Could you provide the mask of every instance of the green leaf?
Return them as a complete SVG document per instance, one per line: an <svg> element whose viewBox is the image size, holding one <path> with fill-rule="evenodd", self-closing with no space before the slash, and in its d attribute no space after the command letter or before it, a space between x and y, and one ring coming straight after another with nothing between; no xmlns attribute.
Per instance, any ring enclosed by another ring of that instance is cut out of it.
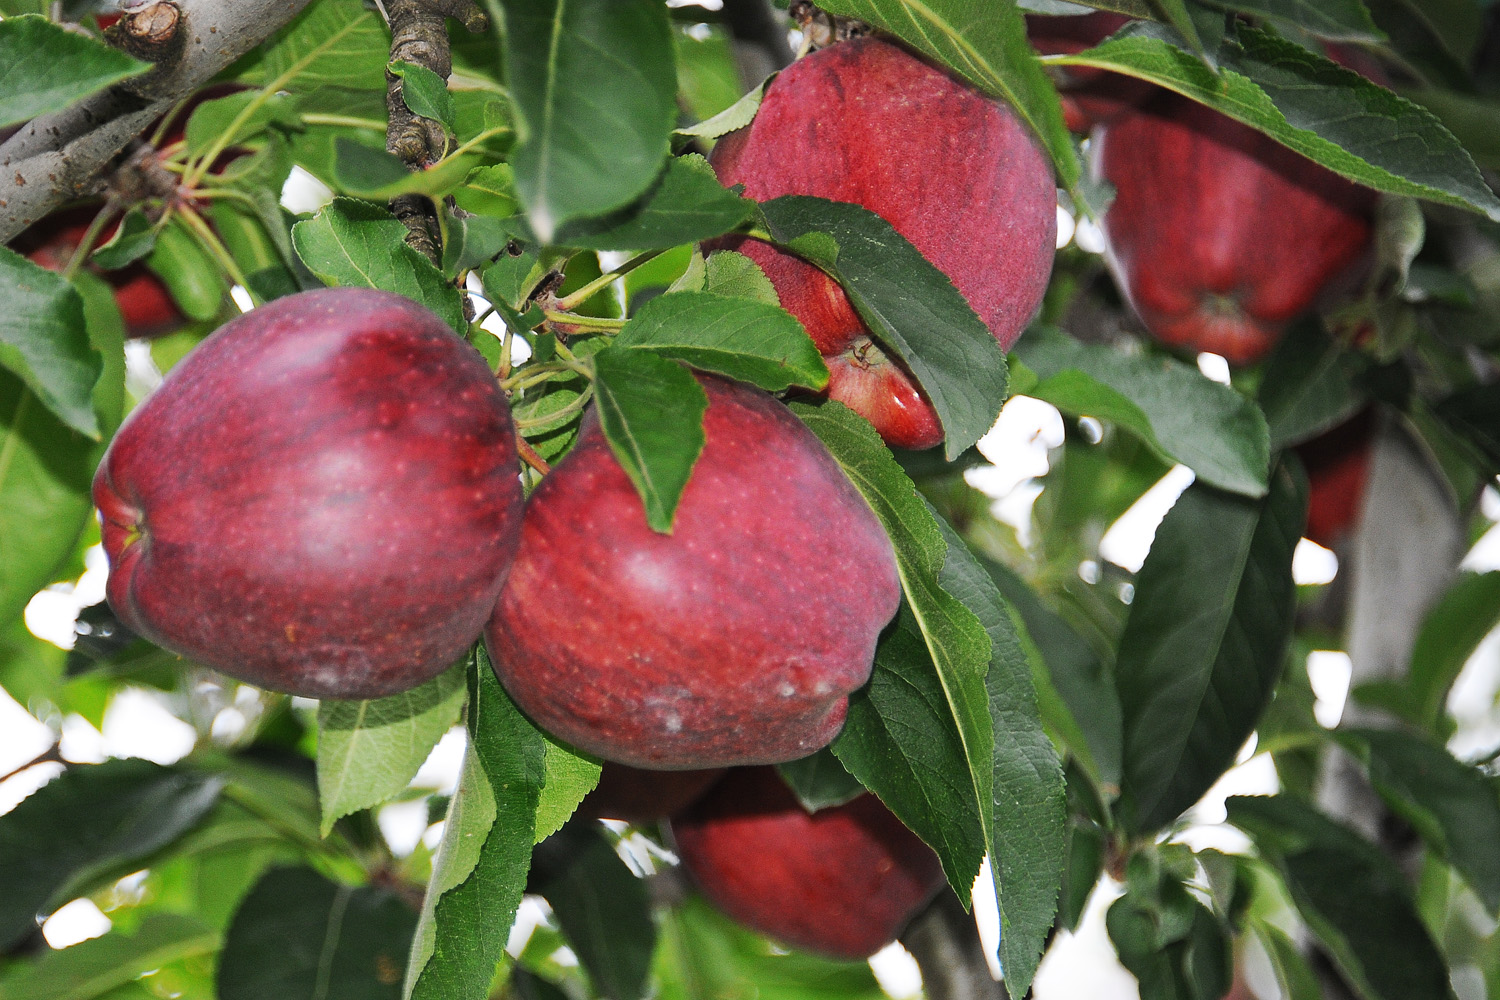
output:
<svg viewBox="0 0 1500 1000"><path fill-rule="evenodd" d="M669 533L682 494L704 442L702 419L708 405L706 395L688 369L655 353L611 346L594 355L596 410L606 441L641 496L649 526L657 532Z"/></svg>
<svg viewBox="0 0 1500 1000"><path fill-rule="evenodd" d="M1296 323L1279 342L1265 366L1257 398L1268 425L1271 446L1277 450L1309 439L1351 417L1366 401L1357 381L1368 369L1367 356L1349 349L1329 336L1315 317Z"/></svg>
<svg viewBox="0 0 1500 1000"><path fill-rule="evenodd" d="M539 846L535 854L532 890L545 898L596 991L611 1000L636 1000L644 996L656 935L646 883L632 873L613 848L599 824L592 821L568 824Z"/></svg>
<svg viewBox="0 0 1500 1000"><path fill-rule="evenodd" d="M716 251L703 261L702 287L698 290L723 296L744 298L779 306L779 299L773 285L758 264L746 255L731 251Z"/></svg>
<svg viewBox="0 0 1500 1000"><path fill-rule="evenodd" d="M986 93L1005 99L1033 130L1052 157L1062 187L1074 190L1080 179L1080 167L1066 128L1056 93L1027 41L1024 21L1015 5L987 0L832 0L820 6L832 13L857 18L894 35L948 67Z"/></svg>
<svg viewBox="0 0 1500 1000"><path fill-rule="evenodd" d="M612 342L617 349L647 352L777 392L794 385L820 390L827 383L828 373L823 358L798 321L780 307L741 298L731 298L704 292L687 292L660 296L645 303Z"/></svg>
<svg viewBox="0 0 1500 1000"><path fill-rule="evenodd" d="M62 110L115 83L152 69L150 65L85 35L69 31L39 15L31 14L0 20L0 128Z"/></svg>
<svg viewBox="0 0 1500 1000"><path fill-rule="evenodd" d="M778 74L773 73L728 107L709 118L694 125L678 129L676 135L716 139L750 124L758 110L766 89Z"/></svg>
<svg viewBox="0 0 1500 1000"><path fill-rule="evenodd" d="M935 408L945 434L945 454L950 462L992 428L1007 395L1007 369L998 343L949 279L879 216L857 205L804 196L783 196L760 205L771 237L837 278L876 338L895 352L911 370Z"/></svg>
<svg viewBox="0 0 1500 1000"><path fill-rule="evenodd" d="M156 232L141 210L132 210L124 216L112 237L91 255L92 262L108 270L122 268L146 256L155 246Z"/></svg>
<svg viewBox="0 0 1500 1000"><path fill-rule="evenodd" d="M115 998L117 989L160 967L187 959L211 955L219 946L219 933L194 917L172 913L148 913L132 931L117 930L58 951L45 951L36 962L14 964L0 980L0 997L33 1000L86 1000L97 997Z"/></svg>
<svg viewBox="0 0 1500 1000"><path fill-rule="evenodd" d="M401 194L419 193L437 199L463 184L474 164L474 157L454 156L425 169L410 171L401 160L384 149L339 135L333 140L334 152L332 171L335 188L345 193L367 199L389 199Z"/></svg>
<svg viewBox="0 0 1500 1000"><path fill-rule="evenodd" d="M1141 1000L1217 1000L1229 992L1234 962L1225 927L1212 911L1190 893L1176 875L1149 862L1146 854L1131 858L1126 894L1112 904L1106 915L1107 931L1123 965L1138 979Z"/></svg>
<svg viewBox="0 0 1500 1000"><path fill-rule="evenodd" d="M519 203L515 194L513 173L509 164L502 163L473 168L465 179L463 186L454 192L454 197L459 206L470 212L495 219L506 219L518 210Z"/></svg>
<svg viewBox="0 0 1500 1000"><path fill-rule="evenodd" d="M146 260L147 266L162 279L176 303L188 317L202 322L217 318L228 289L219 265L180 219L174 218L158 232L156 242Z"/></svg>
<svg viewBox="0 0 1500 1000"><path fill-rule="evenodd" d="M290 867L270 870L243 900L226 935L216 977L219 1000L262 1000L269 997L315 997L330 1000L397 1000L403 967L417 917L396 893L387 888L339 885L308 867Z"/></svg>
<svg viewBox="0 0 1500 1000"><path fill-rule="evenodd" d="M1366 760L1372 784L1392 809L1410 822L1426 843L1458 871L1492 914L1500 909L1500 859L1493 846L1500 841L1500 799L1490 778L1474 767L1457 761L1442 745L1426 737L1394 730L1355 729L1335 731L1334 735L1344 747Z"/></svg>
<svg viewBox="0 0 1500 1000"><path fill-rule="evenodd" d="M1500 200L1485 184L1469 155L1431 113L1325 58L1266 32L1240 25L1235 42L1225 44L1218 77L1194 57L1154 33L1150 25L1132 24L1106 42L1078 54L1045 57L1047 64L1105 69L1148 80L1205 104L1264 133L1348 179L1385 192L1420 198L1471 210L1500 221Z"/></svg>
<svg viewBox="0 0 1500 1000"><path fill-rule="evenodd" d="M1135 595L1120 643L1115 672L1122 708L1124 747L1121 816L1128 829L1143 834L1162 828L1195 802L1231 764L1260 717L1281 674L1292 629L1296 595L1291 573L1292 555L1301 534L1307 491L1305 480L1283 464L1273 474L1270 492L1258 502L1195 483L1184 492L1158 529L1149 554L1137 578Z"/></svg>
<svg viewBox="0 0 1500 1000"><path fill-rule="evenodd" d="M519 142L511 157L519 194L535 232L547 243L567 221L599 216L624 206L642 194L661 172L676 114L672 43L666 10L657 0L505 0L505 63L508 87L518 115Z"/></svg>
<svg viewBox="0 0 1500 1000"><path fill-rule="evenodd" d="M404 243L405 227L381 206L346 198L336 198L312 219L297 223L292 230L292 240L300 258L314 274L330 286L378 288L404 295L432 309L458 333L467 331L459 293L425 257Z"/></svg>
<svg viewBox="0 0 1500 1000"><path fill-rule="evenodd" d="M832 748L844 766L939 854L949 882L966 901L989 839L994 763L994 737L984 679L991 666L992 642L981 619L944 588L939 578L951 553L937 518L867 423L837 402L814 406L798 403L791 408L824 443L872 508L892 539L905 597L894 624L881 635L870 684L850 697L848 721Z"/></svg>
<svg viewBox="0 0 1500 1000"><path fill-rule="evenodd" d="M1254 931L1261 939L1276 971L1278 982L1288 1000L1322 1000L1323 992L1316 975L1299 949L1283 931L1274 925L1264 921L1256 921Z"/></svg>
<svg viewBox="0 0 1500 1000"><path fill-rule="evenodd" d="M266 95L259 91L245 91L205 101L194 107L183 133L189 155L200 156L227 134L226 146L232 146L261 133L273 122L287 127L300 129L302 124L296 99L276 94ZM255 109L246 113L253 103Z"/></svg>
<svg viewBox="0 0 1500 1000"><path fill-rule="evenodd" d="M0 897L0 949L7 949L36 928L35 917L67 901L67 892L83 883L93 872L143 858L176 840L200 821L216 801L223 783L219 777L170 769L138 759L123 759L70 768L0 819L0 883L7 887Z"/></svg>
<svg viewBox="0 0 1500 1000"><path fill-rule="evenodd" d="M306 94L327 86L385 93L385 70L389 57L390 36L378 13L356 0L325 0L311 5L262 44L257 60L243 70L238 79L252 84L278 84L277 89Z"/></svg>
<svg viewBox="0 0 1500 1000"><path fill-rule="evenodd" d="M453 797L443 839L428 887L407 970L403 997L430 1000L487 995L525 886L533 845L537 806L545 778L546 738L517 709L498 683L482 645L475 648L469 664L468 750L457 794Z"/></svg>
<svg viewBox="0 0 1500 1000"><path fill-rule="evenodd" d="M536 815L534 840L539 843L558 831L572 815L587 794L597 786L601 773L601 762L580 753L548 736L545 755L545 783L542 790Z"/></svg>
<svg viewBox="0 0 1500 1000"><path fill-rule="evenodd" d="M1253 497L1266 493L1270 449L1265 419L1256 405L1231 388L1207 378L1195 368L1162 355L1128 355L1110 346L1081 343L1054 329L1035 325L1016 343L1015 354L1041 381L1026 392L1072 414L1092 416L1123 426L1164 459L1188 465L1200 480L1223 489Z"/></svg>
<svg viewBox="0 0 1500 1000"><path fill-rule="evenodd" d="M416 115L440 122L450 130L454 131L454 105L445 80L432 70L424 66L402 60L395 60L388 65L389 72L403 80L402 96L407 107Z"/></svg>
<svg viewBox="0 0 1500 1000"><path fill-rule="evenodd" d="M1300 913L1362 996L1375 1000L1455 1000L1444 961L1417 912L1402 874L1384 853L1357 834L1288 795L1270 797L1231 797L1227 803L1229 821L1252 835L1261 854L1279 869Z"/></svg>
<svg viewBox="0 0 1500 1000"><path fill-rule="evenodd" d="M753 214L754 203L723 188L703 156L688 155L672 158L650 189L633 205L600 218L573 222L560 227L553 240L557 245L604 250L640 250L663 249L704 240L735 230Z"/></svg>
<svg viewBox="0 0 1500 1000"><path fill-rule="evenodd" d="M1380 42L1385 40L1385 35L1374 22L1361 0L1202 0L1211 6L1246 14L1262 16L1302 30L1323 39L1352 42Z"/></svg>
<svg viewBox="0 0 1500 1000"><path fill-rule="evenodd" d="M407 692L376 700L354 701L322 701L318 710L317 772L321 813L321 833L326 837L339 817L383 803L407 786L442 736L457 722L466 694L463 666L458 666Z"/></svg>
<svg viewBox="0 0 1500 1000"><path fill-rule="evenodd" d="M0 290L7 305L0 317L0 365L19 376L44 404L68 426L97 440L101 433L90 395L102 372L103 360L89 342L80 298L74 288L62 276L46 270L8 249L0 250Z"/></svg>
<svg viewBox="0 0 1500 1000"><path fill-rule="evenodd" d="M807 757L776 765L783 779L792 790L803 807L810 812L844 804L865 793L866 789L845 767L831 749L825 748Z"/></svg>

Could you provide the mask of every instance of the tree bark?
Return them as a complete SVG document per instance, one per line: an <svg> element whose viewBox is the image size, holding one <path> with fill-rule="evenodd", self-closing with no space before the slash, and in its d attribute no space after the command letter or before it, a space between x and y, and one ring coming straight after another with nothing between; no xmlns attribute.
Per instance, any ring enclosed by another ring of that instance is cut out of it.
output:
<svg viewBox="0 0 1500 1000"><path fill-rule="evenodd" d="M910 924L900 937L900 942L915 958L922 973L924 992L928 1000L1010 1000L1005 986L991 977L989 966L972 914L965 911L954 892L945 890Z"/></svg>

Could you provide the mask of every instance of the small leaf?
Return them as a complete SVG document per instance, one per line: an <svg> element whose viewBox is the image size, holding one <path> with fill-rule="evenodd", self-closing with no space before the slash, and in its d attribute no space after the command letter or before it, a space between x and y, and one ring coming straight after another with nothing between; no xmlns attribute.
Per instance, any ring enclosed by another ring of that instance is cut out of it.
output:
<svg viewBox="0 0 1500 1000"><path fill-rule="evenodd" d="M454 107L446 82L442 77L427 67L402 60L395 60L388 65L389 72L403 80L402 96L407 107L416 115L440 122L450 131L454 131Z"/></svg>
<svg viewBox="0 0 1500 1000"><path fill-rule="evenodd" d="M381 699L361 701L322 701L318 711L317 765L322 834L326 837L339 817L380 804L406 787L442 736L457 722L466 694L463 666L458 666L409 691Z"/></svg>
<svg viewBox="0 0 1500 1000"><path fill-rule="evenodd" d="M1349 419L1366 401L1357 381L1369 368L1365 355L1348 349L1330 337L1315 317L1298 322L1283 336L1267 361L1257 398L1268 425L1271 447L1278 450L1307 440Z"/></svg>
<svg viewBox="0 0 1500 1000"><path fill-rule="evenodd" d="M1351 830L1289 795L1269 797L1231 797L1227 802L1229 821L1252 835L1262 856L1272 861L1281 873L1302 916L1361 995L1376 1000L1455 1000L1444 960L1419 916L1402 874L1385 854Z"/></svg>
<svg viewBox="0 0 1500 1000"><path fill-rule="evenodd" d="M146 256L155 246L156 232L141 210L132 210L124 216L112 237L92 253L91 260L97 265L107 270L122 268Z"/></svg>
<svg viewBox="0 0 1500 1000"><path fill-rule="evenodd" d="M220 934L194 917L166 912L145 914L131 931L117 930L62 950L44 951L36 962L12 964L0 981L0 997L34 1000L84 1000L96 997L116 998L114 991L161 967L193 958L206 958L219 949Z"/></svg>
<svg viewBox="0 0 1500 1000"><path fill-rule="evenodd" d="M646 352L681 361L697 369L748 382L774 393L796 384L817 390L827 384L828 373L823 358L798 321L778 306L702 292L660 296L647 302L614 338L614 348Z"/></svg>
<svg viewBox="0 0 1500 1000"><path fill-rule="evenodd" d="M462 155L451 157L425 169L409 170L401 160L385 150L342 136L334 138L334 155L332 165L333 182L336 188L350 195L374 200L389 199L402 194L422 194L438 199L462 185L474 165L475 157Z"/></svg>
<svg viewBox="0 0 1500 1000"><path fill-rule="evenodd" d="M670 133L676 117L676 85L670 29L665 8L654 0L505 0L505 64L508 87L517 113L520 140L511 157L517 188L533 229L547 243L562 225L576 219L597 217L634 201L656 179L666 158Z"/></svg>
<svg viewBox="0 0 1500 1000"><path fill-rule="evenodd" d="M7 306L0 315L0 364L21 378L43 403L67 425L97 441L101 433L90 395L102 372L103 360L89 341L80 298L68 281L7 249L0 249L0 291Z"/></svg>
<svg viewBox="0 0 1500 1000"><path fill-rule="evenodd" d="M777 75L773 73L727 108L707 119L694 125L677 129L676 135L715 139L749 125L759 108L766 90Z"/></svg>
<svg viewBox="0 0 1500 1000"><path fill-rule="evenodd" d="M866 792L865 787L850 773L829 748L825 748L802 759L776 765L778 770L803 807L810 813L847 803Z"/></svg>
<svg viewBox="0 0 1500 1000"><path fill-rule="evenodd" d="M152 66L85 35L69 31L39 15L25 14L0 20L0 128L62 110L119 81L144 73Z"/></svg>
<svg viewBox="0 0 1500 1000"><path fill-rule="evenodd" d="M36 928L35 916L67 900L67 893L93 873L142 859L177 839L198 823L215 803L223 783L218 777L170 769L135 758L72 767L18 805L14 810L0 818L0 882L6 889L0 896L0 949L7 949Z"/></svg>
<svg viewBox="0 0 1500 1000"><path fill-rule="evenodd" d="M702 156L690 155L672 158L650 189L635 204L607 216L563 225L553 239L558 245L605 250L640 250L663 249L704 240L729 232L744 223L754 211L754 203L723 188Z"/></svg>
<svg viewBox="0 0 1500 1000"><path fill-rule="evenodd" d="M317 997L332 1000L397 1000L404 966L417 917L393 890L374 887L354 887L335 883L308 867L276 868L264 875L242 902L227 933L217 969L218 1000L262 1000L269 997Z"/></svg>
<svg viewBox="0 0 1500 1000"><path fill-rule="evenodd" d="M175 217L158 232L156 242L146 260L146 264L166 285L175 303L189 318L207 322L216 318L229 290L218 264L199 241L198 237Z"/></svg>
<svg viewBox="0 0 1500 1000"><path fill-rule="evenodd" d="M405 295L433 310L460 334L467 329L458 292L424 256L404 243L406 228L383 207L347 198L336 198L312 219L297 223L292 230L292 239L300 258L316 276L331 286L379 288Z"/></svg>
<svg viewBox="0 0 1500 1000"><path fill-rule="evenodd" d="M502 163L477 167L470 171L461 187L452 193L459 206L470 212L495 219L506 219L518 210L519 203L515 194L513 174L509 164Z"/></svg>
<svg viewBox="0 0 1500 1000"><path fill-rule="evenodd" d="M703 261L702 287L697 290L724 296L749 299L779 306L779 298L773 285L758 264L746 255L731 251L716 251Z"/></svg>
<svg viewBox="0 0 1500 1000"><path fill-rule="evenodd" d="M1230 387L1211 380L1193 367L1163 356L1127 355L1109 346L1084 344L1054 329L1035 325L1016 343L1015 354L1041 381L1026 392L1072 414L1097 417L1123 426L1164 459L1185 463L1203 482L1249 496L1262 496L1266 490L1269 447L1265 419L1256 406Z"/></svg>
<svg viewBox="0 0 1500 1000"><path fill-rule="evenodd" d="M523 894L534 841L534 823L545 774L546 738L517 709L499 684L481 644L472 655L469 664L468 750L457 793L454 797L413 942L402 997L433 1000L486 995L504 951L506 936Z"/></svg>
<svg viewBox="0 0 1500 1000"><path fill-rule="evenodd" d="M1270 492L1259 502L1194 483L1184 492L1162 523L1136 581L1135 595L1120 643L1115 672L1123 716L1124 746L1121 816L1128 829L1143 834L1163 827L1196 801L1231 764L1260 717L1281 674L1292 627L1296 595L1291 573L1292 555L1301 534L1307 487L1304 479L1283 465L1273 474Z"/></svg>
<svg viewBox="0 0 1500 1000"><path fill-rule="evenodd" d="M761 204L769 233L777 242L802 255L839 280L876 338L895 352L911 370L935 408L945 434L945 454L950 462L991 429L1008 392L1005 357L994 337L945 274L930 263L883 219L858 205L804 196L784 196Z"/></svg>
<svg viewBox="0 0 1500 1000"><path fill-rule="evenodd" d="M534 840L539 843L560 830L587 794L597 786L601 773L600 761L585 756L548 736L547 740L544 769L545 781L539 801L535 823Z"/></svg>
<svg viewBox="0 0 1500 1000"><path fill-rule="evenodd" d="M702 418L707 408L707 396L689 371L678 364L649 352L610 347L594 355L596 410L606 441L641 496L648 523L657 532L670 533L676 508L704 442Z"/></svg>

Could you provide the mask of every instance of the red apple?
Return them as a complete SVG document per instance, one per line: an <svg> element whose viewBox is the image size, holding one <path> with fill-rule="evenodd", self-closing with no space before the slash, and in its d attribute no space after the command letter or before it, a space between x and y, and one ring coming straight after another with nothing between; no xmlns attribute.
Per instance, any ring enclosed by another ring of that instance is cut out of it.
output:
<svg viewBox="0 0 1500 1000"><path fill-rule="evenodd" d="M1347 537L1357 518L1369 473L1376 422L1374 409L1367 409L1344 423L1295 448L1306 470L1309 482L1309 508L1304 535L1325 548L1333 548Z"/></svg>
<svg viewBox="0 0 1500 1000"><path fill-rule="evenodd" d="M547 731L601 758L651 769L694 769L798 759L829 743L843 725L848 694L867 682L878 634L898 608L900 590L893 550L879 522L819 440L779 402L756 388L700 375L709 402L704 421L705 445L684 491L670 535L651 530L636 490L614 456L591 411L572 450L541 482L527 504L519 553L485 634L497 675L519 706Z"/></svg>
<svg viewBox="0 0 1500 1000"><path fill-rule="evenodd" d="M1117 196L1104 217L1108 262L1120 286L1150 333L1170 346L1219 354L1238 365L1256 361L1268 352L1289 322L1318 304L1323 296L1348 288L1369 265L1375 193L1351 183L1254 130L1177 94L1161 91L1140 107L1096 128L1093 137L1093 173L1113 185Z"/></svg>
<svg viewBox="0 0 1500 1000"><path fill-rule="evenodd" d="M785 195L807 195L859 204L884 218L952 281L1006 350L1038 308L1049 278L1055 249L1056 191L1050 163L1027 128L1008 106L989 98L889 41L867 36L834 45L800 59L776 78L751 125L718 141L710 159L725 185L744 184L747 196L763 201ZM714 245L747 253L767 272L785 308L801 320L830 367L829 394L868 418L889 444L907 448L931 448L944 436L936 414L903 366L873 343L869 331L837 283L813 265L760 241L733 237Z"/></svg>
<svg viewBox="0 0 1500 1000"><path fill-rule="evenodd" d="M1114 118L1151 93L1152 86L1144 81L1100 69L1081 67L1049 67L1057 83L1066 125L1070 131L1086 135L1097 124ZM1027 14L1025 18L1029 41L1039 53L1046 55L1072 55L1098 44L1130 22L1130 17L1102 11L1073 16Z"/></svg>
<svg viewBox="0 0 1500 1000"><path fill-rule="evenodd" d="M190 353L120 427L93 483L110 565L108 602L126 625L167 649L263 687L314 697L373 698L412 688L447 668L479 636L515 551L522 505L513 428L506 400L484 360L431 312L397 294L348 287L311 291L279 299L227 323Z"/></svg>
<svg viewBox="0 0 1500 1000"><path fill-rule="evenodd" d="M639 826L654 823L680 812L700 797L727 772L723 768L679 771L644 770L606 760L603 765L599 784L583 799L576 812L584 818L621 820Z"/></svg>
<svg viewBox="0 0 1500 1000"><path fill-rule="evenodd" d="M896 938L912 917L944 886L939 858L870 793L849 802L811 814L802 808L773 767L735 770L690 808L671 820L671 831L681 863L712 903L736 920L772 938L798 948L846 959L863 959Z"/></svg>

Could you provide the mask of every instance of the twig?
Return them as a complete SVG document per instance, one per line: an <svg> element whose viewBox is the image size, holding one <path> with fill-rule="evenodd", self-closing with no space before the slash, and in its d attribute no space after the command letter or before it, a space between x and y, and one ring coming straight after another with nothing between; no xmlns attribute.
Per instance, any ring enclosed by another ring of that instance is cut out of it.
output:
<svg viewBox="0 0 1500 1000"><path fill-rule="evenodd" d="M972 915L966 912L955 894L945 889L907 928L900 937L900 942L915 958L921 970L925 996L931 1000L1009 1000L1005 986L991 978L988 963Z"/></svg>
<svg viewBox="0 0 1500 1000"><path fill-rule="evenodd" d="M517 451L522 460L535 471L544 476L550 472L550 466L518 432L516 436Z"/></svg>

